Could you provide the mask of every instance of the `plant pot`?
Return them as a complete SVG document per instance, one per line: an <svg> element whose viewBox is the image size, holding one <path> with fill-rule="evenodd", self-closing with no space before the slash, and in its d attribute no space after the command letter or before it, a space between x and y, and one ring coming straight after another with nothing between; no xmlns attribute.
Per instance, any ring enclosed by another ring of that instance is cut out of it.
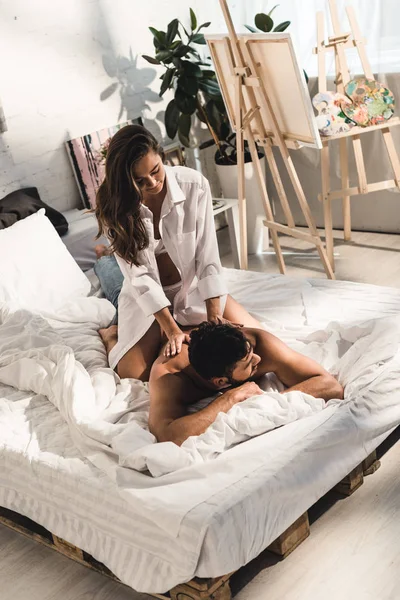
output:
<svg viewBox="0 0 400 600"><path fill-rule="evenodd" d="M248 254L257 254L268 250L269 240L268 229L262 224L265 217L259 186L252 161L244 164L247 218ZM216 169L223 195L227 199L238 198L238 169L237 165L220 165L216 164ZM265 157L263 156L260 160L263 175L265 180Z"/></svg>

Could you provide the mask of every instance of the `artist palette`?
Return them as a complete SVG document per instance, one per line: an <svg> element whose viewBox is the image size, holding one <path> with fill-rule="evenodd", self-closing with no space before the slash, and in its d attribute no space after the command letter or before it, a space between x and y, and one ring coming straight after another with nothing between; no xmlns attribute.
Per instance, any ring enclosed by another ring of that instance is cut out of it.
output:
<svg viewBox="0 0 400 600"><path fill-rule="evenodd" d="M342 94L328 91L316 94L311 102L318 112L316 119L318 128L321 135L325 136L329 136L349 131L354 126L354 122L348 118L342 107L352 105L352 101Z"/></svg>
<svg viewBox="0 0 400 600"><path fill-rule="evenodd" d="M395 100L392 92L386 87L380 83L372 79L362 78L358 78L350 81L345 87L345 92L352 102L350 103L343 103L342 108L346 116L356 124L363 127L367 126L380 124L391 118L394 113Z"/></svg>

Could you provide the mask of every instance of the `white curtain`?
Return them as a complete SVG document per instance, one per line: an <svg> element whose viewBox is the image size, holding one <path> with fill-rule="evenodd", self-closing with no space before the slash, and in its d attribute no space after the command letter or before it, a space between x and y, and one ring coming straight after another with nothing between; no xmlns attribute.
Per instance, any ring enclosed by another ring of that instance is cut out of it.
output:
<svg viewBox="0 0 400 600"><path fill-rule="evenodd" d="M291 24L288 30L292 35L297 50L300 63L310 76L317 75L317 58L311 53L316 44L316 11L324 11L326 16L326 37L333 34L329 14L329 5L327 0L228 0L236 30L245 33L244 24L254 25L254 15L259 12L269 12L275 4L280 4L271 15L276 23L289 20ZM344 6L353 6L363 37L367 39L367 53L373 72L378 74L400 72L400 35L399 31L400 15L400 0L337 0L338 11L343 32L349 32L350 28ZM198 10L199 19L213 22L206 31L210 33L219 33L227 31L218 0L197 0L193 3ZM356 75L362 71L356 50L347 51L348 64L352 75ZM332 59L327 63L328 73L333 74L334 64Z"/></svg>

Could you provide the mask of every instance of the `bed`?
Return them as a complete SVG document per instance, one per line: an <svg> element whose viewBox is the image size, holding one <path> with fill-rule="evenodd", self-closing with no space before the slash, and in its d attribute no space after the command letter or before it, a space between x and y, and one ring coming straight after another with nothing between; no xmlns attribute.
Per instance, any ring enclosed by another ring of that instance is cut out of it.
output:
<svg viewBox="0 0 400 600"><path fill-rule="evenodd" d="M124 397L129 382L123 382L112 408L105 401L108 388L119 384L107 365L105 353L96 329L114 315L110 303L87 294L97 288L75 271L63 252L55 257L54 266L69 274L68 287L56 280L57 295L49 273L39 297L32 301L32 285L22 286L0 265L0 506L25 516L102 563L123 582L141 592L162 593L194 577L213 578L228 574L251 561L329 490L361 462L400 424L400 403L397 396L400 371L400 328L397 316L400 312L400 290L334 281L293 279L278 275L225 270L231 294L285 342L331 367L337 354L353 353L353 365L341 363L342 375L356 391L355 399L320 411L229 447L213 460L201 460L157 477L132 468L129 456L119 451L111 438L118 427L118 442L123 446L127 430L131 441L132 427L145 422L148 399L146 386L133 383ZM82 393L79 405L63 403L64 390L81 384L79 377L89 378L102 392L95 400L101 403L101 432L96 421L88 422L88 398ZM33 224L39 253L52 246L52 257L58 253L60 241L52 238L42 215ZM74 378L57 379L66 360L74 360ZM18 232L17 245L31 245L29 225ZM51 349L51 370L45 361L47 346ZM29 371L39 360L42 371ZM33 256L27 268L31 270L38 260ZM40 245L37 235L39 225L43 228ZM9 235L0 247L14 241ZM55 386L47 388L53 376Z"/></svg>

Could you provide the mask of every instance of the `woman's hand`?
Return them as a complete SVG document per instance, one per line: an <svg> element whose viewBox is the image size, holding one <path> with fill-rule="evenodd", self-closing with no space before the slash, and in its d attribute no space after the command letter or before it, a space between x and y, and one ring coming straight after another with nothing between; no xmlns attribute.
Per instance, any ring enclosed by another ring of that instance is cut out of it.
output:
<svg viewBox="0 0 400 600"><path fill-rule="evenodd" d="M221 324L225 324L230 325L236 327L243 327L243 324L233 323L223 317L223 316L215 314L213 315L209 315L207 319L209 323L213 323L218 325Z"/></svg>
<svg viewBox="0 0 400 600"><path fill-rule="evenodd" d="M167 357L171 357L175 356L181 352L183 342L184 343L189 343L191 337L186 333L185 333L180 330L177 330L170 334L167 334L168 340L163 354Z"/></svg>
<svg viewBox="0 0 400 600"><path fill-rule="evenodd" d="M221 301L219 296L214 298L210 298L205 301L206 307L207 317L207 321L218 325L223 324L231 325L237 327L243 327L243 324L233 323L224 318L221 311Z"/></svg>

